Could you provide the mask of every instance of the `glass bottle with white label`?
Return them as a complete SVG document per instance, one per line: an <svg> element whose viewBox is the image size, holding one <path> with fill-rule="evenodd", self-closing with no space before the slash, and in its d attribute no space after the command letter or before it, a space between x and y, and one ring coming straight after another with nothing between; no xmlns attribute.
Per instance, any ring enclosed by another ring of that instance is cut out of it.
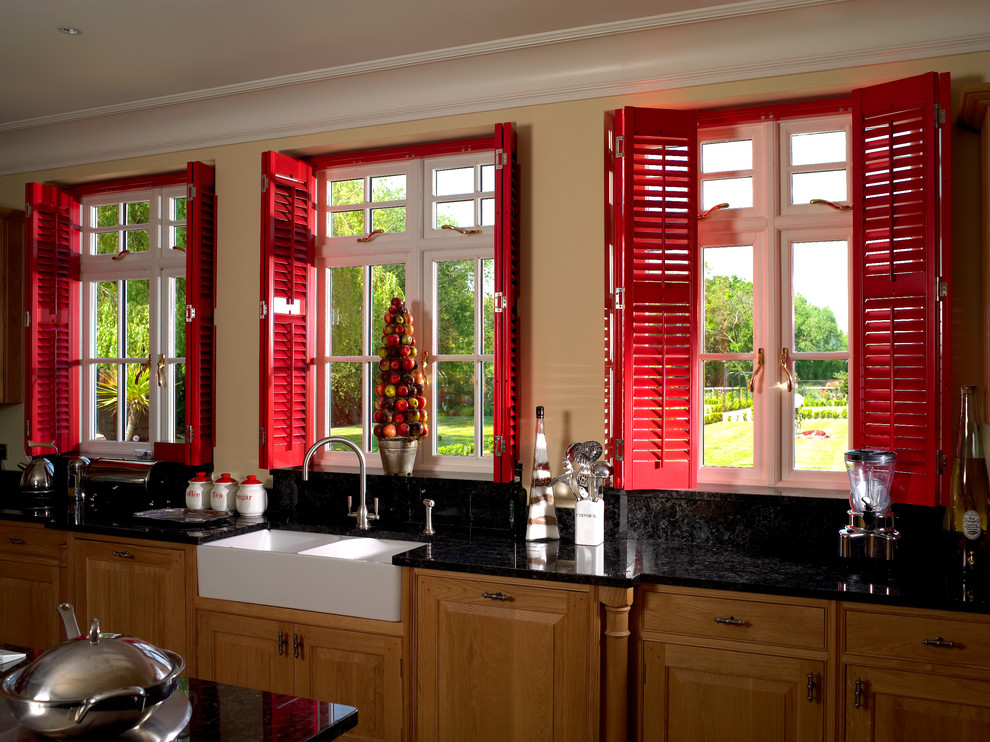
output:
<svg viewBox="0 0 990 742"><path fill-rule="evenodd" d="M950 503L946 510L945 529L952 533L955 553L966 570L986 568L987 555L988 501L990 486L979 428L975 386L962 386L960 392L960 412L955 454L952 465L950 489Z"/></svg>

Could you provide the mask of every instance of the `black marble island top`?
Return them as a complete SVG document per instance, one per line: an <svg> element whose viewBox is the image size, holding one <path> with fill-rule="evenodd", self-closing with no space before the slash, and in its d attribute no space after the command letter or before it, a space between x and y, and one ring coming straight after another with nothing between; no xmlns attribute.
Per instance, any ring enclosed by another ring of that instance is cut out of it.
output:
<svg viewBox="0 0 990 742"><path fill-rule="evenodd" d="M124 742L162 742L177 739L187 742L250 742L268 740L283 742L330 742L357 726L358 710L350 706L260 691L193 678L181 677L172 695L141 725L107 741ZM7 707L5 699L0 698L0 742L48 742L48 738L19 726ZM23 650L29 655L23 662L0 665L0 676L37 657L39 650Z"/></svg>

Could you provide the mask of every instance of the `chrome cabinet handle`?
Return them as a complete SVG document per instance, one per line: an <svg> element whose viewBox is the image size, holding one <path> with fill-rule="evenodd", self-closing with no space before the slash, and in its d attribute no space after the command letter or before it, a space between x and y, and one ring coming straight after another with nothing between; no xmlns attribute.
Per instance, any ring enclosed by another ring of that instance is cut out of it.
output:
<svg viewBox="0 0 990 742"><path fill-rule="evenodd" d="M113 551L113 554L115 557L129 559L134 559L134 556L130 552L126 551Z"/></svg>
<svg viewBox="0 0 990 742"><path fill-rule="evenodd" d="M809 703L813 703L815 699L815 690L816 686L814 673L809 671L807 674L807 700Z"/></svg>
<svg viewBox="0 0 990 742"><path fill-rule="evenodd" d="M286 648L287 642L287 638L282 630L279 630L277 640L277 651L279 656L283 656Z"/></svg>
<svg viewBox="0 0 990 742"><path fill-rule="evenodd" d="M8 537L7 542L14 545L24 545L25 541L21 538L17 537Z"/></svg>
<svg viewBox="0 0 990 742"><path fill-rule="evenodd" d="M854 700L853 704L856 709L860 709L863 705L864 689L864 684L862 679L857 677L855 681L854 696Z"/></svg>
<svg viewBox="0 0 990 742"><path fill-rule="evenodd" d="M737 619L732 616L727 617L715 617L714 620L715 623L734 626L745 626L747 622L743 620Z"/></svg>
<svg viewBox="0 0 990 742"><path fill-rule="evenodd" d="M920 642L926 646L930 646L944 648L953 648L957 646L957 644L950 640L945 640L940 636L935 639L924 639Z"/></svg>
<svg viewBox="0 0 990 742"><path fill-rule="evenodd" d="M499 591L494 593L484 592L482 593L482 597L486 599L496 600L501 601L507 601L511 600L510 596L509 596Z"/></svg>
<svg viewBox="0 0 990 742"><path fill-rule="evenodd" d="M297 633L293 633L293 653L294 657L298 659L300 657L302 649L302 639Z"/></svg>

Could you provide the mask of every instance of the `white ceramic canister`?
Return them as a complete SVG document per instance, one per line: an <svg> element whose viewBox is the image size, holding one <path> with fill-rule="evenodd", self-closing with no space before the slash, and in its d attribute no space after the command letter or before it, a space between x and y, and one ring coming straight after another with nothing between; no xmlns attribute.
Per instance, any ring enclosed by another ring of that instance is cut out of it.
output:
<svg viewBox="0 0 990 742"><path fill-rule="evenodd" d="M210 499L210 505L213 510L232 512L236 509L236 492L238 488L238 482L228 473L223 473L220 477L213 482L213 487Z"/></svg>
<svg viewBox="0 0 990 742"><path fill-rule="evenodd" d="M203 510L204 506L210 503L210 499L212 487L212 481L208 475L204 472L197 472L195 476L188 481L185 497L186 508L192 510Z"/></svg>
<svg viewBox="0 0 990 742"><path fill-rule="evenodd" d="M267 493L261 481L254 475L250 475L239 485L236 496L236 509L239 514L246 516L259 516L263 514L267 506Z"/></svg>

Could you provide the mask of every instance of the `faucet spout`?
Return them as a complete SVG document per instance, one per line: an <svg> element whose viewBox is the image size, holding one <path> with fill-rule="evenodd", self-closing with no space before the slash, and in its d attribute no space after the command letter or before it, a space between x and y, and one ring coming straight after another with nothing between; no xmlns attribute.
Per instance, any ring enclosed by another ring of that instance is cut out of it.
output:
<svg viewBox="0 0 990 742"><path fill-rule="evenodd" d="M304 457L302 469L302 481L308 481L309 467L310 460L316 451L324 446L338 443L352 450L357 456L359 464L359 504L357 510L348 514L357 519L356 528L367 531L370 527L370 521L379 519L376 500L376 512L369 513L366 501L366 460L363 451L352 440L338 436L331 436L316 441L307 451Z"/></svg>

